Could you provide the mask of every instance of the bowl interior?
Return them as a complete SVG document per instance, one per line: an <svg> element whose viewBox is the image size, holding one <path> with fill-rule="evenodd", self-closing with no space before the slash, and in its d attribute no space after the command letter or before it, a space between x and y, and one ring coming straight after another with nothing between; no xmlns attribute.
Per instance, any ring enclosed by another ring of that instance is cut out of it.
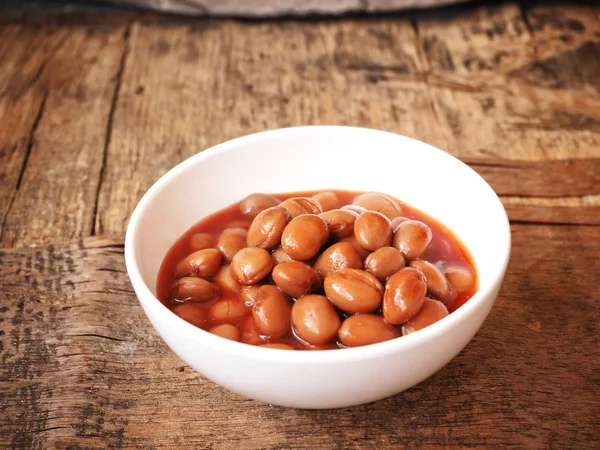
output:
<svg viewBox="0 0 600 450"><path fill-rule="evenodd" d="M478 270L480 288L494 282L502 275L508 256L510 237L506 214L496 194L473 170L448 154L416 140L381 131L342 127L300 127L260 133L224 143L188 159L159 180L142 199L132 218L127 237L142 279L151 292L155 293L156 278L163 258L176 239L195 223L204 217L254 192L276 193L318 189L345 189L359 191L377 191L392 195L436 218L456 233L472 254Z"/></svg>

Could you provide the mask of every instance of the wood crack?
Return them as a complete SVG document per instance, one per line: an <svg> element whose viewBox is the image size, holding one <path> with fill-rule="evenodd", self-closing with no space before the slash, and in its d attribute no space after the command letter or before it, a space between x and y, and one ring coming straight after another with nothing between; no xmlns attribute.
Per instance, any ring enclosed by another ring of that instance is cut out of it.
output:
<svg viewBox="0 0 600 450"><path fill-rule="evenodd" d="M94 337L113 341L120 342L126 342L128 341L122 339L104 335L93 333L85 333L81 334L78 334L66 335L66 337Z"/></svg>
<svg viewBox="0 0 600 450"><path fill-rule="evenodd" d="M6 223L17 194L20 188L33 147L36 132L45 110L47 100L49 93L46 89L40 103L40 105L29 132L27 139L27 144L25 153L17 181L4 216L0 228L0 240L3 236L5 231Z"/></svg>
<svg viewBox="0 0 600 450"><path fill-rule="evenodd" d="M593 223L582 223L560 222L537 220L513 219L509 219L510 225L517 225L540 226L573 227L573 228L582 227L590 227L597 228L599 224Z"/></svg>
<svg viewBox="0 0 600 450"><path fill-rule="evenodd" d="M129 40L133 23L129 23L123 35L123 50L116 76L116 81L107 122L104 146L102 160L92 216L92 221L90 235L95 236L101 227L100 221L98 217L98 206L100 194L105 175L106 170L109 146L111 141L114 117L122 84L122 80L126 64L127 58L129 54Z"/></svg>

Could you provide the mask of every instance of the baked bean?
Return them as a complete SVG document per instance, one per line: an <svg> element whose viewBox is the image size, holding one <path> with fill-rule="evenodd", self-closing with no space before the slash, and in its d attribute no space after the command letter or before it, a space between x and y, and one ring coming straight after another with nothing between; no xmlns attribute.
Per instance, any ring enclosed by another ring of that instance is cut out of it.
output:
<svg viewBox="0 0 600 450"><path fill-rule="evenodd" d="M406 217L400 216L391 220L391 223L393 231L395 231L398 225L403 222L410 220Z"/></svg>
<svg viewBox="0 0 600 450"><path fill-rule="evenodd" d="M366 313L371 312L379 308L381 304L383 289L382 285L374 276L367 272L356 269L345 269L341 271L329 274L324 281L324 287L327 298L337 307L343 311L349 313Z"/></svg>
<svg viewBox="0 0 600 450"><path fill-rule="evenodd" d="M271 343L267 344L261 345L261 347L266 348L270 348L284 350L294 350L294 348L289 345L282 343Z"/></svg>
<svg viewBox="0 0 600 450"><path fill-rule="evenodd" d="M217 243L217 247L227 262L231 262L236 253L243 248L246 247L246 237L248 232L245 228L228 228L223 231Z"/></svg>
<svg viewBox="0 0 600 450"><path fill-rule="evenodd" d="M326 222L318 215L306 214L293 218L282 233L281 245L285 252L294 259L299 260L307 260L316 255L319 250L328 239L329 233Z"/></svg>
<svg viewBox="0 0 600 450"><path fill-rule="evenodd" d="M369 251L361 247L353 235L340 240L340 242L346 242L352 245L357 252L360 256L362 260L366 260L365 259L370 253Z"/></svg>
<svg viewBox="0 0 600 450"><path fill-rule="evenodd" d="M385 215L388 219L392 220L402 214L402 208L398 202L390 197L379 193L364 193L355 198L352 205L357 205L369 210L377 211Z"/></svg>
<svg viewBox="0 0 600 450"><path fill-rule="evenodd" d="M402 334L406 335L424 328L440 320L449 315L447 308L442 302L430 299L426 299L418 314L402 326Z"/></svg>
<svg viewBox="0 0 600 450"><path fill-rule="evenodd" d="M390 220L381 213L374 211L365 211L356 218L354 225L354 236L360 246L367 250L373 251L377 249L391 244L392 236L392 229Z"/></svg>
<svg viewBox="0 0 600 450"><path fill-rule="evenodd" d="M255 217L248 231L246 242L248 246L257 247L267 249L274 249L280 245L282 233L291 219L291 214L285 208L279 207L274 207L264 210Z"/></svg>
<svg viewBox="0 0 600 450"><path fill-rule="evenodd" d="M238 252L233 258L231 264L232 277L242 284L247 285L256 284L268 275L273 267L273 262L270 253L266 250L255 247L246 247Z"/></svg>
<svg viewBox="0 0 600 450"><path fill-rule="evenodd" d="M443 273L458 294L467 291L472 288L474 281L474 275L470 269L462 266L448 266L443 269Z"/></svg>
<svg viewBox="0 0 600 450"><path fill-rule="evenodd" d="M321 207L324 212L340 208L341 202L339 198L335 192L329 191L324 191L316 194L311 197L316 200L317 200Z"/></svg>
<svg viewBox="0 0 600 450"><path fill-rule="evenodd" d="M294 197L286 200L279 205L288 210L293 218L305 214L319 214L323 212L322 208L318 201L314 199L307 197Z"/></svg>
<svg viewBox="0 0 600 450"><path fill-rule="evenodd" d="M371 314L356 314L345 319L340 328L338 334L339 339L344 346L351 347L355 347L373 344L393 339L400 336L399 331L394 327L386 323L380 316Z"/></svg>
<svg viewBox="0 0 600 450"><path fill-rule="evenodd" d="M324 219L328 226L329 234L332 239L339 239L350 236L353 236L354 232L354 225L357 215L353 212L341 209L335 209L319 214Z"/></svg>
<svg viewBox="0 0 600 450"><path fill-rule="evenodd" d="M214 240L213 236L207 233L196 233L191 236L190 241L190 248L195 251L204 249L212 247Z"/></svg>
<svg viewBox="0 0 600 450"><path fill-rule="evenodd" d="M371 254L365 259L364 266L365 270L375 276L379 281L384 282L389 277L401 269L405 267L406 263L404 257L400 251L392 247L381 247Z"/></svg>
<svg viewBox="0 0 600 450"><path fill-rule="evenodd" d="M212 304L208 309L209 318L214 322L219 323L239 323L244 319L247 314L246 306L242 300L234 297L235 298L227 298L219 300Z"/></svg>
<svg viewBox="0 0 600 450"><path fill-rule="evenodd" d="M340 209L347 211L348 211L357 215L367 210L367 209L361 206L357 205L345 205Z"/></svg>
<svg viewBox="0 0 600 450"><path fill-rule="evenodd" d="M437 267L425 260L412 260L409 266L421 270L425 277L428 291L440 301L445 302L451 293L451 288L448 281Z"/></svg>
<svg viewBox="0 0 600 450"><path fill-rule="evenodd" d="M239 293L241 289L241 285L233 278L231 269L231 265L224 265L217 273L214 279L218 286L221 291L235 294Z"/></svg>
<svg viewBox="0 0 600 450"><path fill-rule="evenodd" d="M227 339L235 341L239 341L240 337L240 332L238 328L234 325L228 324L222 324L214 327L209 330L210 333L214 334Z"/></svg>
<svg viewBox="0 0 600 450"><path fill-rule="evenodd" d="M218 295L219 290L216 284L202 278L192 277L184 277L175 282L174 293L176 299L182 301L206 302L215 299Z"/></svg>
<svg viewBox="0 0 600 450"><path fill-rule="evenodd" d="M275 266L272 272L272 276L273 280L279 289L292 297L297 298L309 293L315 292L321 289L322 285L322 278L317 271L305 263L300 261L290 261L279 264Z"/></svg>
<svg viewBox="0 0 600 450"><path fill-rule="evenodd" d="M274 286L270 285L264 285L259 289L256 301L252 308L252 314L257 328L261 335L267 336L271 338L278 338L283 336L289 331L291 322L291 305L289 300L284 293Z"/></svg>
<svg viewBox="0 0 600 450"><path fill-rule="evenodd" d="M248 286L244 286L241 290L240 296L247 306L251 307L255 302L257 298L258 291L262 285L250 285Z"/></svg>
<svg viewBox="0 0 600 450"><path fill-rule="evenodd" d="M424 303L427 286L422 272L412 267L408 267L400 270L389 278L386 283L383 301L383 317L387 323L394 325L399 325L404 323L416 316Z"/></svg>
<svg viewBox="0 0 600 450"><path fill-rule="evenodd" d="M177 264L175 271L175 277L179 278L187 276L203 277L209 277L214 276L221 266L222 256L218 250L214 249L204 249L195 252L189 255Z"/></svg>
<svg viewBox="0 0 600 450"><path fill-rule="evenodd" d="M330 341L336 336L341 324L340 319L335 309L329 300L325 297L321 295L305 295L297 300L292 307L292 324L297 335L306 342L312 345L321 345Z"/></svg>
<svg viewBox="0 0 600 450"><path fill-rule="evenodd" d="M260 212L266 209L280 204L280 200L279 200L272 196L267 194L255 193L248 196L242 200L239 204L239 208L242 215L246 217L253 218L257 216Z"/></svg>
<svg viewBox="0 0 600 450"><path fill-rule="evenodd" d="M401 223L397 226L393 237L392 246L396 248L409 260L417 259L425 253L432 239L432 233L430 228L422 222L414 220L410 220Z"/></svg>
<svg viewBox="0 0 600 450"><path fill-rule="evenodd" d="M282 249L284 248L281 247L277 247L271 254L274 264L275 265L285 262L294 260Z"/></svg>
<svg viewBox="0 0 600 450"><path fill-rule="evenodd" d="M323 277L325 277L331 273L340 271L347 268L362 269L362 258L351 243L345 242L338 242L325 249L317 259L314 265L314 269Z"/></svg>
<svg viewBox="0 0 600 450"><path fill-rule="evenodd" d="M247 344L254 345L259 345L265 341L262 339L254 321L254 319L251 314L246 320L242 323L240 331L240 341Z"/></svg>
<svg viewBox="0 0 600 450"><path fill-rule="evenodd" d="M173 311L176 315L195 326L200 327L204 326L207 320L207 309L200 306L200 305L192 303L185 303L183 304L179 304L174 307Z"/></svg>

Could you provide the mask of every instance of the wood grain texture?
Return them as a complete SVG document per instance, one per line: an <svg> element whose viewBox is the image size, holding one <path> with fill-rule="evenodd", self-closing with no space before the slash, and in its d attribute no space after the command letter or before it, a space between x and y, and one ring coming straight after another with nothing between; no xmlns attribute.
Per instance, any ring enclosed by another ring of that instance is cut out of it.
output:
<svg viewBox="0 0 600 450"><path fill-rule="evenodd" d="M158 24L134 24L129 42L130 50L115 113L115 124L107 158L106 177L102 183L96 227L99 233L122 234L134 205L149 185L170 167L198 151L223 140L248 133L283 126L336 123L380 128L412 136L439 146L460 157L503 159L538 160L599 157L599 94L576 86L568 90L553 86L532 85L530 78L538 75L530 68L538 62L534 50L547 38L542 29L539 41L516 4L483 8L446 20L423 19L415 22L394 19L348 20L329 22L244 23L227 21L166 28ZM559 47L560 52L577 52L577 42L591 42L600 27L588 23L569 48ZM587 65L590 55L579 52L572 64L554 67L562 77L569 78L570 67ZM543 180L534 191L523 195L539 195Z"/></svg>
<svg viewBox="0 0 600 450"><path fill-rule="evenodd" d="M581 69L600 61L595 49L600 29L594 8L576 7L523 10L512 3L455 12L446 18L424 16L410 22L407 18L345 19L337 21L285 22L186 21L172 19L135 21L135 16L124 15L124 23L109 17L100 22L86 21L86 26L5 27L2 32L22 45L30 41L33 52L2 79L5 117L20 131L12 133L5 127L0 164L7 180L0 190L0 212L4 225L0 241L7 246L66 241L91 234L122 235L135 204L148 187L167 170L190 155L226 139L261 130L285 126L333 123L381 128L415 137L476 162L474 166L504 195L568 197L599 194L592 187L597 180L592 171L599 155L600 95L593 70ZM580 178L565 179L545 169L565 169L571 162L534 168L524 162L574 158L592 161L586 176L584 162L578 165ZM495 178L491 166L507 160L519 160L513 171L500 170ZM19 52L2 55L8 68ZM55 48L68 35L74 45ZM82 51L92 54L89 64L79 56ZM483 166L473 159L487 158Z"/></svg>
<svg viewBox="0 0 600 450"><path fill-rule="evenodd" d="M482 7L462 15L460 21L431 19L419 20L417 24L420 38L428 64L428 80L431 85L433 105L442 128L447 132L448 151L467 156L484 155L512 159L526 159L533 160L597 157L599 112L598 84L591 72L581 68L596 65L599 24L597 20L584 26L579 17L585 10L589 16L597 17L597 11L589 6L586 10L566 8L553 10L552 14L559 20L572 20L580 25L564 32L560 47L548 44L554 33L540 27L532 28L528 17L517 4L509 3L492 8ZM548 76L568 80L569 85L548 82ZM579 74L579 70L585 70L587 75Z"/></svg>
<svg viewBox="0 0 600 450"><path fill-rule="evenodd" d="M10 79L1 96L4 102L13 101L24 95L25 105L30 95L41 92L34 120L24 121L30 125L26 138L22 172L14 185L15 190L4 217L0 241L3 246L19 246L31 241L31 237L35 235L35 242L56 242L57 235L66 241L91 234L98 184L103 162L103 156L112 96L123 48L123 29L118 27L103 31L72 28L54 36L49 43L45 38L48 33L32 31L34 38L42 41L41 45L49 49L43 56L35 52L27 59L28 52L20 53L18 57L36 68L32 79L23 79L16 66L12 84ZM31 60L42 59L37 68ZM12 40L20 39L17 34Z"/></svg>
<svg viewBox="0 0 600 450"><path fill-rule="evenodd" d="M0 30L0 112L0 182L0 237L4 227L7 214L13 202L17 190L22 182L23 170L31 151L33 134L39 123L45 102L45 92L41 89L37 89L36 81L45 68L45 63L48 54L52 54L55 42L62 40L66 34L65 30L52 30L46 29L41 33L20 26L8 26Z"/></svg>
<svg viewBox="0 0 600 450"><path fill-rule="evenodd" d="M43 19L0 27L0 416L0 448L373 448L490 447L594 449L600 447L600 354L598 350L600 279L600 8L592 6L535 6L506 3L408 17L346 18L330 21L243 22L227 20L199 20L125 13ZM412 390L377 403L339 411L301 411L263 405L234 395L203 379L175 357L150 327L133 293L124 268L122 238L131 212L145 190L168 169L204 148L243 134L278 127L311 124L337 124L373 127L409 135L450 151L480 173L500 195L512 222L513 252L504 287L488 320L470 345L444 369Z"/></svg>
<svg viewBox="0 0 600 450"><path fill-rule="evenodd" d="M88 448L358 448L514 446L520 448L597 448L600 423L600 351L597 345L600 308L597 301L600 266L600 227L513 226L513 255L502 291L486 323L468 347L445 368L413 389L386 400L359 407L334 411L304 411L264 405L229 393L201 377L178 360L151 329L131 289L124 268L121 241L93 237L75 245L3 250L0 254L0 339L3 364L0 368L1 423L0 444L2 448L68 448L70 444Z"/></svg>

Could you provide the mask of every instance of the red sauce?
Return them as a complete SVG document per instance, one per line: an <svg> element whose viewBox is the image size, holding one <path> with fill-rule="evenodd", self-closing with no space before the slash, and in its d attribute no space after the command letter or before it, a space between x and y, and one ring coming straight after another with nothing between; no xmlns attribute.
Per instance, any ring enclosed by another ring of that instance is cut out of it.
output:
<svg viewBox="0 0 600 450"><path fill-rule="evenodd" d="M171 309L180 303L172 298L172 287L176 279L174 275L176 264L194 251L189 244L192 236L198 233L207 233L213 236L212 248L215 247L219 236L224 229L232 227L239 227L248 228L252 221L241 214L238 202L206 217L186 231L174 244L168 252L161 265L157 281L157 296L160 301ZM420 258L430 262L441 269L446 266L459 266L469 268L474 276L474 281L470 289L458 294L452 304L448 306L448 312L452 313L472 297L477 290L477 277L474 263L466 248L452 232L440 222L406 203L399 201L402 207L402 215L407 218L421 221L429 226L433 236L430 244L424 255ZM300 342L291 331L286 337L275 339L266 339L261 343L285 343L297 349L316 349L316 346L308 346ZM334 190L344 205L351 204L354 198L362 192ZM270 194L279 199L283 200L294 197L309 197L321 191L302 192L275 194ZM331 343L318 348L337 348L342 347L339 343ZM208 320L202 328L207 329L224 322L214 323ZM201 304L207 309L215 300ZM237 326L241 326L243 319L232 323ZM251 316L251 308L248 309L246 318ZM348 315L342 314L342 319Z"/></svg>

